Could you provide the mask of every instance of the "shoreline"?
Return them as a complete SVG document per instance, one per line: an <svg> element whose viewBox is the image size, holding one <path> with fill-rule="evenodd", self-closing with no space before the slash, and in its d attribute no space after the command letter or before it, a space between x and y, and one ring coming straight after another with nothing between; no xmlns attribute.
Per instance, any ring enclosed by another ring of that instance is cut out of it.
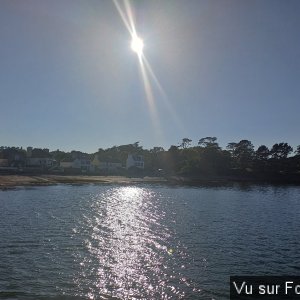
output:
<svg viewBox="0 0 300 300"><path fill-rule="evenodd" d="M290 184L300 186L300 180L281 180L244 178L245 177L227 177L193 178L174 176L168 178L160 177L149 177L147 176L142 178L121 176L104 176L70 175L0 175L0 190L6 190L18 187L39 186L45 186L61 184L140 184L144 183L155 184L165 184L175 186L191 186L214 185L223 185L246 184L258 184L283 185Z"/></svg>
<svg viewBox="0 0 300 300"><path fill-rule="evenodd" d="M92 184L90 183L99 184L126 184L149 183L169 183L165 178L157 177L131 178L123 176L95 176L73 175L14 175L0 175L0 190L4 190L13 188L17 187L36 186L44 186L60 184Z"/></svg>

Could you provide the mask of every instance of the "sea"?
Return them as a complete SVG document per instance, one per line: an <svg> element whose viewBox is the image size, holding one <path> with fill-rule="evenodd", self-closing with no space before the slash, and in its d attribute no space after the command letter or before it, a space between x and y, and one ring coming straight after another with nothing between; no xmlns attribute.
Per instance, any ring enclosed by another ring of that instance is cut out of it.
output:
<svg viewBox="0 0 300 300"><path fill-rule="evenodd" d="M54 300L105 299L229 299L230 276L300 275L300 186L233 184L223 186L215 185L193 187L143 184L131 185L107 184L97 185L93 184L73 185L61 185L17 188L0 192L0 299L50 299Z"/></svg>

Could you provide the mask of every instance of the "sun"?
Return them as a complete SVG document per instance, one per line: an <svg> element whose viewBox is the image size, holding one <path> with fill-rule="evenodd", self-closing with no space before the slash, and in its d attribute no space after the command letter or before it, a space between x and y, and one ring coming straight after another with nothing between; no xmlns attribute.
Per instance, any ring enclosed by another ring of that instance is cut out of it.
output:
<svg viewBox="0 0 300 300"><path fill-rule="evenodd" d="M142 39L136 35L132 37L131 45L131 49L140 57L143 53L144 43Z"/></svg>

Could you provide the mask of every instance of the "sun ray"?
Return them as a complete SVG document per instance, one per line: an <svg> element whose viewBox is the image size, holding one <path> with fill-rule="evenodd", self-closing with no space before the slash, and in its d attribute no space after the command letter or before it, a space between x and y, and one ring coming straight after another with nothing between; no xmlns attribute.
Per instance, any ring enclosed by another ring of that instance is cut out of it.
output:
<svg viewBox="0 0 300 300"><path fill-rule="evenodd" d="M146 96L147 101L150 112L150 114L152 121L154 127L157 134L158 141L159 143L163 143L164 139L163 137L163 133L161 128L160 121L156 107L153 93L149 78L144 65L142 58L139 58L140 64L140 68Z"/></svg>
<svg viewBox="0 0 300 300"><path fill-rule="evenodd" d="M125 8L128 18L129 24L130 22L132 32L131 33L132 36L136 36L137 35L135 27L134 17L133 14L130 4L128 0L124 0L124 4Z"/></svg>
<svg viewBox="0 0 300 300"><path fill-rule="evenodd" d="M131 36L134 34L134 31L132 27L131 27L133 23L131 22L130 21L130 17L126 18L126 16L117 0L113 0L114 5L116 6L117 10L119 13L123 22L124 22L125 26L129 32Z"/></svg>
<svg viewBox="0 0 300 300"><path fill-rule="evenodd" d="M183 133L185 132L185 128L178 115L171 104L166 93L161 85L154 72L146 57L144 55L144 62L148 72L151 76L151 77L159 91L161 95L165 105L169 111L173 119L182 132Z"/></svg>
<svg viewBox="0 0 300 300"><path fill-rule="evenodd" d="M132 39L131 44L131 49L137 54L140 68L142 82L144 87L145 93L146 98L150 113L151 120L158 139L160 143L164 143L162 128L160 124L160 120L151 83L153 81L163 101L165 106L169 112L179 129L184 132L184 127L178 116L172 106L166 94L149 63L145 56L143 52L144 45L143 40L139 37L137 33L133 11L130 4L130 0L123 0L123 5L120 5L119 0L113 0L113 4L114 3Z"/></svg>

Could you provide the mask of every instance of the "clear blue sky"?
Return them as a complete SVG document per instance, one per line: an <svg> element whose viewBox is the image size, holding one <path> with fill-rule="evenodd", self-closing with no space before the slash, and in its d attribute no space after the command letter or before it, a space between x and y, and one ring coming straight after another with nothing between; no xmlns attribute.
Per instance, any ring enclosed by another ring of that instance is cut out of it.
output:
<svg viewBox="0 0 300 300"><path fill-rule="evenodd" d="M75 149L92 153L102 148L139 141L146 148L162 146L168 149L170 145L177 144L185 137L191 138L194 145L201 137L216 136L223 147L229 143L249 138L256 146L263 144L270 146L277 142L288 142L294 147L300 143L300 0L248 0L188 0L134 1L130 2L135 13L136 27L145 44L144 53L165 93L164 97L155 84L151 83L158 120L155 125L146 99L137 56L130 48L130 36L112 0L2 0L0 4L0 145L46 147L52 150L59 149L67 151Z"/></svg>

